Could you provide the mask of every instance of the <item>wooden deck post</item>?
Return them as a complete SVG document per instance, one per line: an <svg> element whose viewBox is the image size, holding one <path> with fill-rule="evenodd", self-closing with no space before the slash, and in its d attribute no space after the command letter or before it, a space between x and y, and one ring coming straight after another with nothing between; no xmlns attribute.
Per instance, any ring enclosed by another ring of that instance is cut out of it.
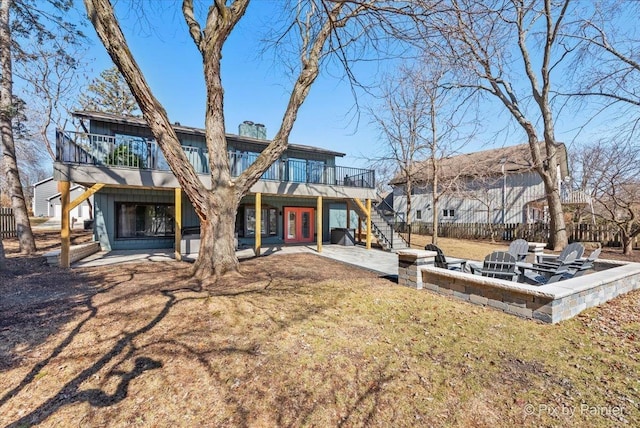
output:
<svg viewBox="0 0 640 428"><path fill-rule="evenodd" d="M322 217L323 211L322 205L323 201L321 196L317 196L317 212L316 216L317 220L316 228L317 240L317 250L320 254L322 251L322 243L323 221Z"/></svg>
<svg viewBox="0 0 640 428"><path fill-rule="evenodd" d="M358 218L358 242L361 243L362 243L362 220L360 216Z"/></svg>
<svg viewBox="0 0 640 428"><path fill-rule="evenodd" d="M182 260L181 255L181 242L182 208L182 192L181 188L174 188L174 218L175 222L174 229L175 239L174 243L175 249L175 260L179 261Z"/></svg>
<svg viewBox="0 0 640 428"><path fill-rule="evenodd" d="M367 216L366 217L366 249L371 249L372 234L371 227L372 227L371 220L371 199L366 199Z"/></svg>
<svg viewBox="0 0 640 428"><path fill-rule="evenodd" d="M59 189L61 196L61 241L60 266L64 268L70 268L70 221L69 217L70 213L70 181L59 181Z"/></svg>
<svg viewBox="0 0 640 428"><path fill-rule="evenodd" d="M260 256L261 244L261 193L255 193L255 238L254 251L256 256Z"/></svg>

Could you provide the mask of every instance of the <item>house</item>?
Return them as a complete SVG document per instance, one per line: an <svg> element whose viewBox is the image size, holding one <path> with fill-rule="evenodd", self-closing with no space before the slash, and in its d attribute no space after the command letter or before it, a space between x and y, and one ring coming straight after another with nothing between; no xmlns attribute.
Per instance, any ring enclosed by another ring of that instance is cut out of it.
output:
<svg viewBox="0 0 640 428"><path fill-rule="evenodd" d="M444 158L439 162L440 172L438 176L441 198L438 203L439 221L455 223L524 223L547 222L548 211L544 184L539 174L534 170L529 144L518 145L469 153ZM414 166L414 184L412 192L410 217L412 222L430 222L432 218L433 195L431 185L433 177L431 164L429 160L418 162ZM561 197L564 204L584 205L589 203L589 199L585 193L574 192L569 189L569 172L566 147L562 144L558 145L559 163L557 174L561 187ZM406 213L407 197L405 191L406 179L397 175L392 181L394 210L399 213Z"/></svg>
<svg viewBox="0 0 640 428"><path fill-rule="evenodd" d="M141 118L119 116L100 112L81 111L73 113L79 128L75 131L61 130L57 132L57 158L54 164L54 178L64 183L75 182L88 188L83 197L94 194L94 237L104 250L125 249L176 248L178 258L182 233L199 229L199 219L168 165L145 121ZM282 157L269 168L241 201L236 218L236 233L241 244L254 246L258 252L261 244L317 243L319 251L323 241L328 241L334 228L354 228L358 218L367 223L371 221L371 201L375 196L375 171L336 165L336 161L346 154L310 146L290 144ZM227 134L228 154L233 176L237 176L249 166L269 143L263 125L246 122L239 126L239 135ZM209 165L203 129L184 126L176 123L174 128L190 162L205 185L210 183ZM371 241L370 232L377 227L373 225L367 229L368 247ZM68 203L71 207L78 203L77 199ZM260 223L255 222L259 211Z"/></svg>
<svg viewBox="0 0 640 428"><path fill-rule="evenodd" d="M60 219L62 214L61 199L61 194L58 189L60 184L53 177L49 177L34 184L33 189L33 199L32 203L33 211L33 215L37 217L47 217ZM70 213L71 218L79 222L92 219L92 210L93 202L91 197L83 203L74 208ZM74 183L70 188L70 197L74 199L81 195L86 189L82 186Z"/></svg>

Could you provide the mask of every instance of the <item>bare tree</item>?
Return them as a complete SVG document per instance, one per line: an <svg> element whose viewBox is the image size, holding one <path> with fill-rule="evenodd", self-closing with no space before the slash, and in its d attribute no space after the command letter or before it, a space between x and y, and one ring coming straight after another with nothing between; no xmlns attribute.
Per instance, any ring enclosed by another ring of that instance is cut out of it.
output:
<svg viewBox="0 0 640 428"><path fill-rule="evenodd" d="M609 124L607 131L618 138L636 138L640 129L640 116L639 112L640 102L640 40L637 36L636 27L625 22L628 18L637 16L640 11L638 3L612 0L598 0L593 5L594 13L587 19L579 20L573 31L567 33L565 37L580 41L580 49L572 64L571 86L561 94L570 96L581 104L586 102L594 105L596 116L608 110L625 120L616 127L614 133Z"/></svg>
<svg viewBox="0 0 640 428"><path fill-rule="evenodd" d="M402 189L407 201L404 219L408 227L408 242L411 243L411 228L412 216L411 212L414 178L417 172L415 163L427 156L429 147L428 143L429 117L428 106L424 101L426 89L416 78L412 70L403 68L396 81L389 79L383 88L381 97L382 101L380 105L369 109L369 113L382 136L382 150L373 160L375 164L382 165L389 169L395 170L397 175L393 180L396 184L402 184Z"/></svg>
<svg viewBox="0 0 640 428"><path fill-rule="evenodd" d="M16 153L16 146L13 133L13 123L18 111L14 103L13 80L13 61L28 61L30 55L26 55L18 41L31 37L36 40L45 40L53 37L50 27L60 28L65 31L67 37L76 37L79 33L70 25L50 10L43 12L44 4L33 0L0 0L0 65L1 69L0 98L0 132L2 136L2 152L4 171L6 175L8 191L13 209L16 223L19 243L21 252L29 254L35 252L36 246L29 220L25 198L20 175ZM66 0L47 0L53 11L62 12L69 10L72 5L72 1Z"/></svg>
<svg viewBox="0 0 640 428"><path fill-rule="evenodd" d="M614 225L620 234L624 254L628 255L632 253L632 246L633 238L640 235L640 146L632 142L620 143L597 142L581 149L578 162L584 166L581 170L581 181L585 190L589 190L594 203L595 215L608 224Z"/></svg>
<svg viewBox="0 0 640 428"><path fill-rule="evenodd" d="M13 136L13 119L16 113L13 96L12 57L12 38L10 18L10 11L13 2L9 0L0 0L0 62L2 77L0 89L0 131L2 135L2 154L4 171L7 181L7 186L16 222L20 251L29 254L37 251L29 220L26 203L22 187L16 156L15 142Z"/></svg>
<svg viewBox="0 0 640 428"><path fill-rule="evenodd" d="M567 244L567 236L560 194L560 184L557 177L559 144L556 140L554 123L556 116L552 103L553 72L574 47L560 34L569 12L570 0L557 1L547 0L524 2L513 0L495 0L490 2L475 0L452 0L449 7L429 22L430 28L438 32L446 43L450 60L464 71L459 75L457 86L477 89L496 98L525 133L531 152L535 169L543 180L549 209L551 230L550 245L558 250Z"/></svg>
<svg viewBox="0 0 640 428"><path fill-rule="evenodd" d="M67 120L71 111L77 104L77 97L80 86L80 75L85 65L83 58L87 48L78 45L77 40L68 38L65 31L58 31L52 34L52 38L30 43L24 49L24 55L28 60L17 63L15 74L25 82L25 98L29 99L26 112L30 137L46 149L51 161L55 161L54 144L50 137L54 128L64 129Z"/></svg>
<svg viewBox="0 0 640 428"><path fill-rule="evenodd" d="M442 196L450 191L457 181L458 173L447 171L447 176L443 177L440 167L442 159L461 150L475 131L475 121L468 118L473 93L463 89L452 89L447 85L450 67L437 56L431 55L410 68L405 66L399 70L397 82L386 85L382 97L384 103L369 111L383 136L383 150L378 159L394 165L397 174L393 182L400 185L407 200L405 217L409 228L409 243L411 235L411 218L412 196L415 189L429 186L431 195L432 221L433 232L432 243L438 243L439 203Z"/></svg>
<svg viewBox="0 0 640 428"><path fill-rule="evenodd" d="M373 5L365 2L335 2L319 0L298 1L295 11L295 19L288 28L289 34L298 33L299 43L297 74L280 128L273 139L252 165L236 178L231 177L225 134L221 72L222 50L225 42L247 10L249 0L215 1L206 10L206 16L197 16L193 0L183 0L182 13L192 38L202 57L207 96L205 115L205 138L208 151L211 175L211 189L205 188L186 157L165 110L153 94L131 52L109 0L84 0L88 15L107 51L127 82L172 171L191 202L201 222L201 242L198 258L194 265L193 274L200 279L215 278L228 272L238 272L238 263L233 242L235 219L240 200L260 177L286 150L289 136L298 112L319 72L323 58L332 53L342 53L345 44L357 38L371 24L354 20Z"/></svg>

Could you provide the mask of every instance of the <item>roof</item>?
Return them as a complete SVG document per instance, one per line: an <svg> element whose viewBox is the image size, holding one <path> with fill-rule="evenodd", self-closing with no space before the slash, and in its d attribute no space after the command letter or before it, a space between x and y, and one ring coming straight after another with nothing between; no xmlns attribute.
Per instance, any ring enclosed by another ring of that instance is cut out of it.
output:
<svg viewBox="0 0 640 428"><path fill-rule="evenodd" d="M106 122L140 127L150 129L144 118L131 116L123 116L105 112L87 111L75 111L72 115L79 118ZM317 147L298 144L288 144L289 149L311 152L340 157L346 156L346 153L337 152ZM181 125L177 122L172 125L176 133L205 137L205 129ZM233 134L226 133L226 138L240 142L246 142L259 145L266 147L271 141Z"/></svg>
<svg viewBox="0 0 640 428"><path fill-rule="evenodd" d="M78 188L83 189L84 189L84 186L77 184L76 184L72 186L69 191L72 192L78 189ZM51 200L57 198L61 196L61 192L58 192L48 197L47 200Z"/></svg>
<svg viewBox="0 0 640 428"><path fill-rule="evenodd" d="M460 176L489 175L503 175L503 164L505 174L516 174L535 170L529 144L518 145L473 152L444 158L440 160L440 169L442 173L440 177L445 179ZM414 179L419 182L429 182L432 178L432 170L429 160L414 162L415 173ZM559 142L560 166L563 177L568 175L566 148L563 144ZM397 175L391 180L390 185L402 184L406 181L403 176Z"/></svg>
<svg viewBox="0 0 640 428"><path fill-rule="evenodd" d="M53 180L53 178L55 177L51 176L35 183L34 183L33 187L38 186L47 182Z"/></svg>

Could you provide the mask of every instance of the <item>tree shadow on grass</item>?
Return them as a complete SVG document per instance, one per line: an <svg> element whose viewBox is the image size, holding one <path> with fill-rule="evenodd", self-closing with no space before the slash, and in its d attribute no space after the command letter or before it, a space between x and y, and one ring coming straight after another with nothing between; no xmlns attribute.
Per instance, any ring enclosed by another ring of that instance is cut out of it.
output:
<svg viewBox="0 0 640 428"><path fill-rule="evenodd" d="M25 343L31 349L46 341L53 335L65 324L76 317L83 311L87 314L46 357L33 366L18 385L0 396L0 407L16 395L35 379L38 374L71 343L86 324L96 316L97 308L93 305L92 300L97 294L105 293L116 287L133 279L133 274L129 275L123 280L105 287L97 286L103 276L92 277L90 281L66 271L58 271L57 281L62 281L63 286L57 294L35 292L31 299L24 299L23 304L10 309L0 308L0 329L10 335L12 330L18 333L28 328L36 333L27 337L20 335L20 345ZM2 341L6 344L0 347L0 370L4 368L9 369L20 364L21 359L9 345L18 341ZM33 284L39 284L37 277L33 279ZM51 276L53 272L44 272L46 276Z"/></svg>
<svg viewBox="0 0 640 428"><path fill-rule="evenodd" d="M58 393L48 399L28 414L8 425L7 427L20 427L38 424L42 422L62 407L79 402L88 402L93 405L103 407L112 405L126 398L129 384L134 379L146 371L163 367L161 362L143 356L136 358L134 369L130 371L113 371L108 374L112 376L117 376L121 378L114 394L108 394L103 391L96 389L81 391L81 385L126 351L119 364L133 357L136 350L133 340L149 331L165 318L172 308L178 301L173 291L163 291L162 293L167 299L161 311L149 322L140 328L119 339L108 352L89 367L85 369L60 389ZM28 376L20 385L33 381L33 376ZM73 333L62 343L67 344L73 339ZM39 365L46 364L43 360ZM34 373L33 369L30 374ZM11 396L15 395L16 391Z"/></svg>
<svg viewBox="0 0 640 428"><path fill-rule="evenodd" d="M180 347L183 353L192 357L205 367L217 385L224 385L224 373L213 369L209 364L216 355L242 354L250 358L261 355L260 348L266 335L256 336L248 344L239 347L224 340L216 343L210 342L206 349L190 346L173 337L163 338L155 332L157 338L150 343L143 344L145 335L166 318L170 312L177 304L190 300L224 299L230 304L244 307L247 303L262 313L268 321L270 335L335 305L341 293L336 293L331 285L323 286L331 297L313 305L299 304L294 307L288 306L291 296L305 296L315 288L309 280L299 285L294 279L301 278L302 270L294 272L283 284L278 277L279 271L288 268L284 265L274 271L263 265L255 266L261 277L249 280L242 286L235 287L227 283L228 288L204 289L201 284L180 273L168 280L155 263L121 268L115 275L118 281L106 273L101 280L109 285L96 288L93 292L81 297L77 296L75 318L81 309L86 313L77 324L47 356L32 367L15 388L0 397L0 406L18 395L37 379L39 373L48 366L72 344L77 335L99 329L99 323L88 323L106 308L107 314L100 318L108 321L110 317L120 317L120 305L131 299L146 302L148 297L162 299L153 304L153 319L144 318L143 325L116 338L88 366L83 364L75 376L47 398L43 396L37 407L29 407L29 413L10 423L10 427L26 426L41 423L64 407L79 403L87 403L95 407L107 407L127 399L130 383L145 372L163 367L163 361L157 357L150 358L148 347L159 346ZM106 381L115 380L115 391L102 387L83 390L94 376ZM169 282L187 284L182 288L164 289ZM93 299L98 295L120 286L120 291L108 294L98 300ZM285 318L276 317L270 312L287 308ZM91 270L85 270L84 276L98 282L99 275L90 276ZM272 300L271 304L262 308L265 296ZM244 407L240 401L234 405L239 413ZM134 278L138 271L146 275L143 279ZM166 269L176 270L175 264L167 264ZM199 333L190 326L190 335ZM126 364L130 369L121 369ZM239 314L246 314L239 308ZM48 300L42 305L52 302Z"/></svg>

